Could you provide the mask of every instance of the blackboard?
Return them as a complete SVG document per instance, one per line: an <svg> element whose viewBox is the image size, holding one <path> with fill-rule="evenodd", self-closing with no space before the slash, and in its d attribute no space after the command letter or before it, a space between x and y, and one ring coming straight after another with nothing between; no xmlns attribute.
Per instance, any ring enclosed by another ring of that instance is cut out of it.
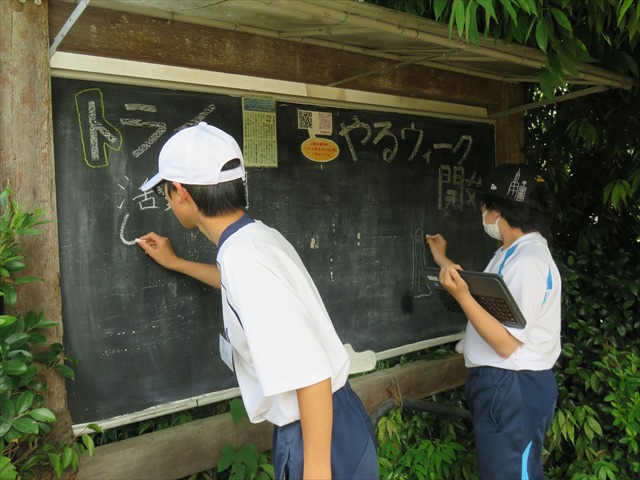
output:
<svg viewBox="0 0 640 480"><path fill-rule="evenodd" d="M213 262L215 249L198 231L184 231L161 198L137 189L156 169L159 149L175 131L203 120L222 128L243 143L243 97L56 78L52 86L64 339L67 351L78 359L76 379L68 384L68 402L74 424L105 420L237 386L234 376L219 359L218 338L222 323L219 291L155 265L134 243L135 238L152 230L170 238L177 254L198 261ZM448 239L451 255L467 269L483 269L496 245L482 231L479 201L469 189L494 165L494 128L490 124L361 109L275 102L277 125L277 166L248 168L249 215L279 229L297 249L316 282L341 339L355 349L381 352L425 340L445 337L463 331L465 320L447 315L421 283L421 266L433 263L424 243L424 234L440 232ZM323 121L321 135L311 137L308 111Z"/></svg>

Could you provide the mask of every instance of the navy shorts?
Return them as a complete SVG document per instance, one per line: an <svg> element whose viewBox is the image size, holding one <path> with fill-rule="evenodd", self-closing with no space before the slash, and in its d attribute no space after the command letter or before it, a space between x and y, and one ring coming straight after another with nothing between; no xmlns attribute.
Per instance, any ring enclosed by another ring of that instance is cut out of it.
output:
<svg viewBox="0 0 640 480"><path fill-rule="evenodd" d="M337 480L379 480L375 435L373 426L370 419L359 398L348 384L333 394L333 424L331 454L331 461L332 479ZM275 426L273 440L273 454L276 480L298 480L303 478L303 446L301 426L299 421L281 427Z"/></svg>
<svg viewBox="0 0 640 480"><path fill-rule="evenodd" d="M513 371L490 367L471 368L465 388L466 399L473 418L473 425L480 479L485 480L540 480L544 478L542 460L543 441L553 419L558 392L556 381L552 370L536 371Z"/></svg>

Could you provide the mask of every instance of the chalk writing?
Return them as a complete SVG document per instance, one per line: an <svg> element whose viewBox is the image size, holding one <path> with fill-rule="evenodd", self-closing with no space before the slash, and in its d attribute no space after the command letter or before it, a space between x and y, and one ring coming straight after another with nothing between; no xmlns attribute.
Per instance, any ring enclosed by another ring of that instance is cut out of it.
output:
<svg viewBox="0 0 640 480"><path fill-rule="evenodd" d="M154 121L145 121L135 118L121 118L120 121L123 126L146 127L150 127L154 130L149 137L139 146L133 150L132 155L136 158L143 154L147 150L162 136L167 129L166 123ZM126 102L125 107L127 111L140 111L152 113L157 112L157 106L152 105L127 103Z"/></svg>
<svg viewBox="0 0 640 480"><path fill-rule="evenodd" d="M398 142L397 138L394 134L389 131L392 125L390 121L384 122L378 122L374 123L374 127L382 129L378 134L373 141L373 144L376 145L380 142L380 140L387 136L392 138L394 142L394 146L393 149L385 148L383 151L383 160L389 163L394 159L397 153L398 149Z"/></svg>
<svg viewBox="0 0 640 480"><path fill-rule="evenodd" d="M353 116L351 124L341 123L338 134L345 139L353 162L359 162L352 131L360 129L364 130L360 145L365 146L373 136L372 144L377 145L384 139L388 139L392 142L392 146L383 148L382 159L388 163L392 162L398 153L400 145L398 137L394 132L392 122L386 121L373 123L373 127ZM400 140L410 140L410 137L415 137L415 142L407 159L411 163L419 154L424 144L425 152L422 156L426 163L430 163L431 157L435 150L451 150L452 154L460 154L456 165L462 165L472 150L473 140L472 135L462 134L455 145L448 142L434 142L430 144L424 142L425 133L422 129L416 128L415 123L411 121L410 126L400 128ZM374 129L379 129L374 137Z"/></svg>
<svg viewBox="0 0 640 480"><path fill-rule="evenodd" d="M122 135L119 130L108 121L105 116L105 110L102 92L96 88L79 91L75 96L75 104L79 127L84 160L87 166L94 168L105 167L109 165L109 150L119 151L122 145Z"/></svg>
<svg viewBox="0 0 640 480"><path fill-rule="evenodd" d="M349 125L346 125L343 123L340 124L341 128L339 135L345 138L346 141L353 160L354 162L358 162L358 158L353 143L350 133L353 129L364 128L366 131L366 135L360 142L361 145L366 145L370 138L372 134L371 128L368 124L361 121L355 116L353 118L353 123Z"/></svg>
<svg viewBox="0 0 640 480"><path fill-rule="evenodd" d="M133 203L132 208L137 208L142 211L159 209L164 208L164 212L170 210L170 206L168 202L150 191L138 193L129 200ZM131 213L126 212L120 225L119 236L122 243L126 245L135 245L135 236L131 239L125 234L127 223ZM119 210L123 210L123 207L127 201L127 199L123 199L117 207ZM126 191L125 187L118 183L119 187ZM125 180L129 180L128 176L124 176Z"/></svg>
<svg viewBox="0 0 640 480"><path fill-rule="evenodd" d="M216 108L215 104L211 103L205 107L202 111L188 122L180 126L174 130L176 132L188 127L196 125L200 122L205 120L205 118L213 112Z"/></svg>
<svg viewBox="0 0 640 480"><path fill-rule="evenodd" d="M418 137L414 147L408 159L411 163L419 151L422 144L424 133L421 129L416 129L414 123L412 122L410 127L405 127L401 129L401 139L405 141L408 132L417 132Z"/></svg>

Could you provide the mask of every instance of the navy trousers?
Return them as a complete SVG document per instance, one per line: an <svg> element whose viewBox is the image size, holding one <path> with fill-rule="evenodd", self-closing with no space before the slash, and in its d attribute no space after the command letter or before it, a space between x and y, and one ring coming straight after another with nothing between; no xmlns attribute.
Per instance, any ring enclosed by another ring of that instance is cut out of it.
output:
<svg viewBox="0 0 640 480"><path fill-rule="evenodd" d="M512 371L489 367L471 368L465 388L466 399L473 418L473 425L480 480L544 480L542 460L543 441L553 419L558 392L556 381L552 371Z"/></svg>
<svg viewBox="0 0 640 480"><path fill-rule="evenodd" d="M333 480L378 480L377 445L373 426L370 419L359 398L348 384L333 394L333 423L331 453L331 467ZM275 480L299 480L303 478L303 442L300 421L280 427L275 427L273 437L273 449L275 476Z"/></svg>

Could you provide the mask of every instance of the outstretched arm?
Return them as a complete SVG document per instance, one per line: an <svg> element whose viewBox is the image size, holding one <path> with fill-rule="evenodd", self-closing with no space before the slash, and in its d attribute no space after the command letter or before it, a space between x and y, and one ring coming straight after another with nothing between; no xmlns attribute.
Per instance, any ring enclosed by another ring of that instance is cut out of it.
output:
<svg viewBox="0 0 640 480"><path fill-rule="evenodd" d="M168 238L160 236L153 232L151 232L139 238L138 244L145 252L148 255L160 265L170 270L176 271L190 276L206 284L220 289L221 280L220 269L215 265L190 261L176 255Z"/></svg>

